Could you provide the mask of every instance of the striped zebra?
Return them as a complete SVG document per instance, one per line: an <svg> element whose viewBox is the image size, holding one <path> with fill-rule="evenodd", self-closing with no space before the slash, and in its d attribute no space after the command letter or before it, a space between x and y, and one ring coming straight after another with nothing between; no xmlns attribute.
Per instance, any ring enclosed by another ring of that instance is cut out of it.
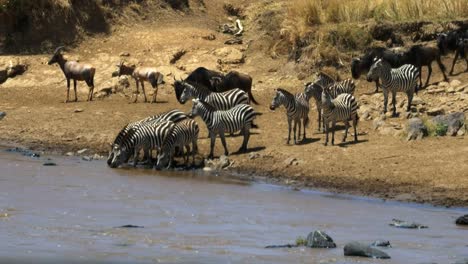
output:
<svg viewBox="0 0 468 264"><path fill-rule="evenodd" d="M393 111L392 115L393 117L397 116L396 109L396 92L406 92L408 100L407 111L411 111L411 103L415 92L417 92L418 80L420 73L415 66L408 64L403 65L397 69L392 69L390 64L386 61L382 59L377 59L371 67L367 75L367 79L369 82L374 81L380 78L382 84L381 84L384 96L384 113L387 113L388 96L389 90L392 94Z"/></svg>
<svg viewBox="0 0 468 264"><path fill-rule="evenodd" d="M195 163L195 155L198 151L198 147L197 143L199 132L199 126L194 120L190 119L186 119L178 123L176 123L174 127L163 142L161 149L157 157L157 163L156 168L160 169L164 167L168 168L172 167L174 154L176 146L183 151L184 147L186 147L186 152L184 158L184 162L185 166L189 161L190 145L192 143L192 165L196 164Z"/></svg>
<svg viewBox="0 0 468 264"><path fill-rule="evenodd" d="M282 105L286 108L286 114L288 122L288 137L287 144L289 144L291 136L290 137L292 121L294 121L294 144L297 144L296 137L296 133L298 138L300 138L301 128L301 120L302 118L304 128L303 132L303 137L302 141L306 139L306 128L309 122L308 114L309 112L309 102L310 96L306 93L298 93L294 95L284 89L278 88L270 106L270 110L274 110ZM296 128L298 124L299 128L298 133Z"/></svg>
<svg viewBox="0 0 468 264"><path fill-rule="evenodd" d="M195 87L188 83L183 82L184 89L183 90L179 102L183 104L187 101L191 99L200 99L214 107L217 110L228 110L237 105L242 104L249 104L249 97L247 93L239 89L235 89L220 93L210 91L210 90L202 86Z"/></svg>
<svg viewBox="0 0 468 264"><path fill-rule="evenodd" d="M115 153L120 147L125 139L128 135L130 131L137 129L140 125L148 122L160 120L178 122L187 118L187 115L183 112L177 109L175 109L170 111L158 114L159 115L150 116L138 121L129 123L122 128L115 139L111 146L111 150L106 163L110 166ZM149 157L148 153L144 153L146 157ZM135 160L138 157L134 157Z"/></svg>
<svg viewBox="0 0 468 264"><path fill-rule="evenodd" d="M351 119L353 123L354 133L354 139L357 143L357 130L358 116L357 112L358 106L354 96L345 93L339 95L333 99L331 95L329 90L325 89L322 93L322 98L323 114L325 130L326 133L325 146L328 144L329 136L329 126L331 121L332 134L332 138L331 142L334 146L334 137L336 125L336 122L344 122L345 126L345 133L343 139L345 143L348 132L349 126L349 122Z"/></svg>
<svg viewBox="0 0 468 264"><path fill-rule="evenodd" d="M336 98L339 95L345 93L349 94L354 95L355 90L356 86L353 80L349 79L345 79L347 80L340 81L330 85L327 89L328 89L332 98Z"/></svg>
<svg viewBox="0 0 468 264"><path fill-rule="evenodd" d="M247 150L247 146L250 136L250 129L252 126L252 122L259 113L256 113L250 105L245 104L237 105L228 110L217 110L209 104L199 99L193 99L193 104L191 112L191 116L200 116L205 123L208 129L211 141L209 158L213 158L214 147L215 145L216 135L219 134L225 151L224 154L229 155L224 134L225 133L233 133L240 130L244 137L242 145L238 152L244 152Z"/></svg>
<svg viewBox="0 0 468 264"><path fill-rule="evenodd" d="M135 128L130 130L128 134L123 141L121 146L114 150L114 155L110 167L115 168L128 161L129 157L133 154L135 158L143 147L145 150L160 149L163 142L175 125L173 121L166 121L154 120L141 124ZM133 165L135 167L138 159L134 158Z"/></svg>

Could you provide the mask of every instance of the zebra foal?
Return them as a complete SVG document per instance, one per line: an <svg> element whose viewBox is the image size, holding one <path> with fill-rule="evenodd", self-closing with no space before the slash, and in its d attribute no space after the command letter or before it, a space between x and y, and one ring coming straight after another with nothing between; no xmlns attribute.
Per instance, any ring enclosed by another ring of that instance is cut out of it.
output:
<svg viewBox="0 0 468 264"><path fill-rule="evenodd" d="M225 151L224 154L229 156L224 133L233 133L240 130L244 137L242 145L238 152L244 152L247 150L247 146L250 136L250 129L252 126L252 122L259 113L256 113L250 105L245 104L237 105L228 110L217 110L209 104L199 99L193 99L193 104L190 116L200 116L203 120L208 128L210 140L210 153L208 158L213 158L214 147L217 133L219 134Z"/></svg>
<svg viewBox="0 0 468 264"><path fill-rule="evenodd" d="M288 122L288 136L287 145L290 141L291 135L292 122L294 121L294 144L297 144L296 136L300 139L301 127L301 118L303 122L303 137L302 141L306 139L306 127L308 126L309 120L308 116L309 110L309 101L310 97L305 93L298 93L294 95L284 89L278 88L270 106L270 110L274 110L282 105L286 108L286 114ZM297 132L297 125L299 126L299 130Z"/></svg>
<svg viewBox="0 0 468 264"><path fill-rule="evenodd" d="M156 168L160 169L164 167L170 168L173 164L173 159L175 151L177 145L183 152L184 146L187 151L185 152L184 159L184 165L188 164L189 158L190 148L190 144L192 144L192 165L196 164L195 163L195 155L198 150L197 142L199 133L199 126L194 120L190 119L187 119L175 124L173 128L168 135L161 146L161 150L158 154Z"/></svg>
<svg viewBox="0 0 468 264"><path fill-rule="evenodd" d="M354 96L345 93L339 95L333 99L329 90L325 89L322 93L323 114L326 137L324 145L327 146L329 139L329 126L331 121L332 134L332 138L331 142L334 146L334 136L336 128L336 122L344 122L345 126L345 133L343 138L343 142L345 142L347 137L349 126L349 122L351 119L353 123L354 133L354 141L357 142L358 141L357 134L357 130L358 116L357 112L358 106Z"/></svg>
<svg viewBox="0 0 468 264"><path fill-rule="evenodd" d="M384 113L387 113L388 93L391 92L392 96L393 111L392 115L393 117L397 116L396 109L396 92L402 92L406 93L408 99L407 112L411 111L411 103L415 92L417 92L418 84L418 80L420 73L416 67L410 64L405 64L398 68L392 69L390 64L386 61L382 59L377 59L371 67L367 75L367 80L370 82L380 79L384 97Z"/></svg>

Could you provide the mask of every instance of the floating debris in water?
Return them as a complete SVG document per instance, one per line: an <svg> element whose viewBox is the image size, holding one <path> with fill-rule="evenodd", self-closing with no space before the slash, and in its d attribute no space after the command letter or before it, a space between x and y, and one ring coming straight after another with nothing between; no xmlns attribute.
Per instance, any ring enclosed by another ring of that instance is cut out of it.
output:
<svg viewBox="0 0 468 264"><path fill-rule="evenodd" d="M268 249L275 248L292 248L299 247L298 245L292 244L287 244L283 245L271 245L264 247Z"/></svg>
<svg viewBox="0 0 468 264"><path fill-rule="evenodd" d="M125 225L116 227L114 228L144 228L144 226L132 225Z"/></svg>
<svg viewBox="0 0 468 264"><path fill-rule="evenodd" d="M429 227L418 223L413 222L409 222L397 219L392 219L392 223L388 224L391 226L392 226L400 228L415 229L422 229L427 228Z"/></svg>

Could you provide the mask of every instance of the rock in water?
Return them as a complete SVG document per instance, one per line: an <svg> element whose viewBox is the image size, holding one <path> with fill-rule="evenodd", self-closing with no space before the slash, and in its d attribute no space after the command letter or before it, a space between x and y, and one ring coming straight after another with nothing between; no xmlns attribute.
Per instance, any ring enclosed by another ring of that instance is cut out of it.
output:
<svg viewBox="0 0 468 264"><path fill-rule="evenodd" d="M407 138L408 141L413 140L419 140L421 139L428 134L427 129L423 122L420 118L411 118L408 123L407 132L408 135Z"/></svg>
<svg viewBox="0 0 468 264"><path fill-rule="evenodd" d="M344 255L347 256L357 256L373 258L382 259L390 259L390 256L386 253L380 250L358 242L351 242L347 244L346 244L344 248Z"/></svg>
<svg viewBox="0 0 468 264"><path fill-rule="evenodd" d="M298 247L297 245L291 244L287 244L283 245L271 245L264 247L268 249L277 248L289 248Z"/></svg>
<svg viewBox="0 0 468 264"><path fill-rule="evenodd" d="M378 241L374 241L371 245L371 246L378 247L391 247L391 245L389 241L387 240L376 240Z"/></svg>
<svg viewBox="0 0 468 264"><path fill-rule="evenodd" d="M324 232L319 230L312 232L307 236L307 242L306 246L308 247L315 248L336 248L336 245L331 237Z"/></svg>
<svg viewBox="0 0 468 264"><path fill-rule="evenodd" d="M460 217L456 220L456 224L459 225L468 225L468 215L465 215Z"/></svg>
<svg viewBox="0 0 468 264"><path fill-rule="evenodd" d="M419 229L428 228L428 226L423 225L413 222L409 222L397 219L393 219L391 223L388 225L400 228L415 229Z"/></svg>

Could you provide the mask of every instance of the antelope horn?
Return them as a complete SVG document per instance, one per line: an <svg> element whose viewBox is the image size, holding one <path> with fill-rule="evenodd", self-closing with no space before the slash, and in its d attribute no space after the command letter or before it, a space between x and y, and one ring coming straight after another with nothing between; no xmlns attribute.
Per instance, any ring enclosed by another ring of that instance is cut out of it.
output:
<svg viewBox="0 0 468 264"><path fill-rule="evenodd" d="M56 54L61 51L61 50L65 48L64 46L60 46L57 48L56 49L54 52L54 54Z"/></svg>

